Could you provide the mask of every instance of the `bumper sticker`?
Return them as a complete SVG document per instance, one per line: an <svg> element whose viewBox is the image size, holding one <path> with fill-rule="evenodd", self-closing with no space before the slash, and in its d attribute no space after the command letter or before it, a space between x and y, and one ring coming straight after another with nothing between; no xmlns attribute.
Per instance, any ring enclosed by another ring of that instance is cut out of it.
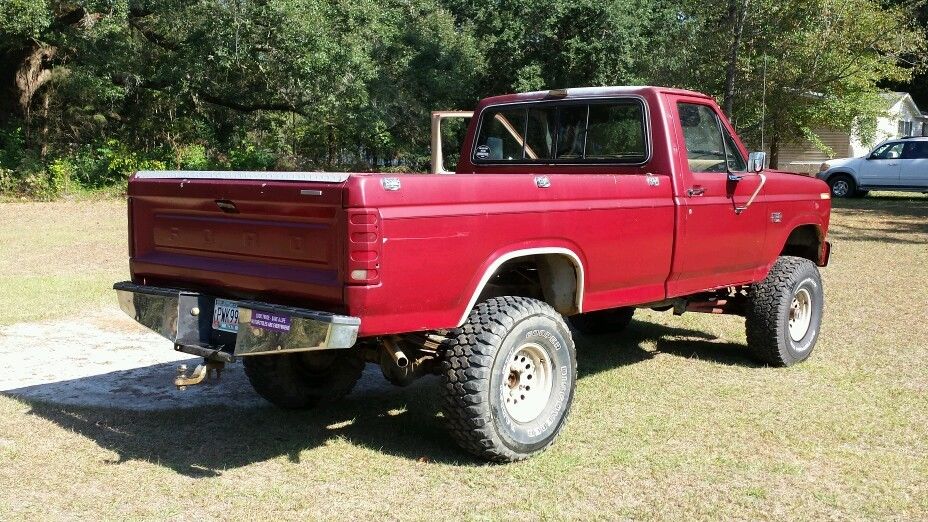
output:
<svg viewBox="0 0 928 522"><path fill-rule="evenodd" d="M273 313L255 310L250 323L252 327L282 332L289 332L291 328L291 320L289 316L273 314Z"/></svg>

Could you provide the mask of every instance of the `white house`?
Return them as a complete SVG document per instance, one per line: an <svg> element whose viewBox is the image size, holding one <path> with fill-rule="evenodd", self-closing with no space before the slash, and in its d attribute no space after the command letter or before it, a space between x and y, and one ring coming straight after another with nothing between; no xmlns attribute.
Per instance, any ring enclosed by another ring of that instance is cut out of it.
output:
<svg viewBox="0 0 928 522"><path fill-rule="evenodd" d="M820 150L811 142L807 140L782 146L779 155L779 168L783 170L810 173L817 172L819 165L825 160L836 157L850 157L863 156L884 139L905 136L928 136L928 113L923 114L919 109L910 95L904 92L888 92L880 95L885 102L886 111L884 115L877 118L876 134L872 140L867 141L852 131L836 129L819 129L815 131L823 143L833 150L830 155Z"/></svg>

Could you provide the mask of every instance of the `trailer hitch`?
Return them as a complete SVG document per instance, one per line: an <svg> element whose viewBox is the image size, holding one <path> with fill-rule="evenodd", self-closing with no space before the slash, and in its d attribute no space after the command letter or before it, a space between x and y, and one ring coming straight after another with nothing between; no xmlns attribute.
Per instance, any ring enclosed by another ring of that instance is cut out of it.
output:
<svg viewBox="0 0 928 522"><path fill-rule="evenodd" d="M200 384L205 380L209 379L211 373L215 373L215 380L220 381L221 373L225 366L224 362L207 360L196 367L192 373L188 375L188 368L186 364L181 364L177 370L177 376L174 380L174 384L178 390L186 390L188 386L192 386Z"/></svg>

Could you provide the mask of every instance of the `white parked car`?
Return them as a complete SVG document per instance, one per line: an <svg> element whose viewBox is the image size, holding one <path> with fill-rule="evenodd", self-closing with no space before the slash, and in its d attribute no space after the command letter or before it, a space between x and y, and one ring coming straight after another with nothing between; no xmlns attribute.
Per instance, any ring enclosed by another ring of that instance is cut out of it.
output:
<svg viewBox="0 0 928 522"><path fill-rule="evenodd" d="M868 154L863 157L831 159L821 165L818 177L828 183L833 197L840 198L863 196L871 190L908 191L928 193L928 137L909 137L887 140L877 146Z"/></svg>

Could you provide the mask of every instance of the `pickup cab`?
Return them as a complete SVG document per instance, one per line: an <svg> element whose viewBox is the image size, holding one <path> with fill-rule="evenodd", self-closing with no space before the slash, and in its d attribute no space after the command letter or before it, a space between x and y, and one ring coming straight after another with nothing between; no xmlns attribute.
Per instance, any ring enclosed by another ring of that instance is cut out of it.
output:
<svg viewBox="0 0 928 522"><path fill-rule="evenodd" d="M241 360L250 383L261 396L283 408L307 408L339 398L350 392L367 362L378 364L388 380L402 386L425 374L440 374L445 417L453 439L470 452L493 461L519 461L548 447L564 426L573 401L577 369L574 335L606 335L626 328L636 308L737 315L745 317L747 350L766 365L788 366L808 358L819 336L824 296L819 270L829 262L830 188L821 180L765 168L765 154L748 152L712 98L692 91L655 87L605 87L534 92L485 98L474 110L454 174L145 171L134 174L128 185L130 280L115 285L122 310L173 342L177 350L204 357L204 365L176 379L177 386L194 385L223 364Z"/></svg>

